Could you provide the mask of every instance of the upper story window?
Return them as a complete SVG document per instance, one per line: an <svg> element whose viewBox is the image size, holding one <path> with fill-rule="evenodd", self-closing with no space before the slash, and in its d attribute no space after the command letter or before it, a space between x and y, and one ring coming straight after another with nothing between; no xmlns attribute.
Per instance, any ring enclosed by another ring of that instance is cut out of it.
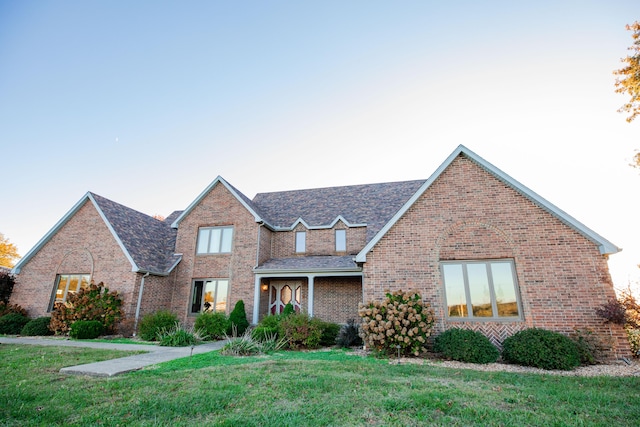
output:
<svg viewBox="0 0 640 427"><path fill-rule="evenodd" d="M231 253L233 233L233 227L228 226L226 227L204 227L199 229L197 247L197 254L206 254Z"/></svg>
<svg viewBox="0 0 640 427"><path fill-rule="evenodd" d="M509 260L492 260L490 261L464 261L442 262L441 266L444 280L445 292L448 310L447 317L453 320L457 319L474 320L515 320L521 318L520 306L517 283L513 261Z"/></svg>
<svg viewBox="0 0 640 427"><path fill-rule="evenodd" d="M306 232L302 231L303 232L296 232L295 236L295 252L298 253L304 253L306 250Z"/></svg>
<svg viewBox="0 0 640 427"><path fill-rule="evenodd" d="M346 252L346 230L342 229L338 229L340 230L335 230L335 248L336 252Z"/></svg>
<svg viewBox="0 0 640 427"><path fill-rule="evenodd" d="M54 304L60 302L66 302L68 297L83 288L88 288L90 284L90 274L64 274L62 275L57 275L55 283L54 292L49 307L50 312L53 308Z"/></svg>

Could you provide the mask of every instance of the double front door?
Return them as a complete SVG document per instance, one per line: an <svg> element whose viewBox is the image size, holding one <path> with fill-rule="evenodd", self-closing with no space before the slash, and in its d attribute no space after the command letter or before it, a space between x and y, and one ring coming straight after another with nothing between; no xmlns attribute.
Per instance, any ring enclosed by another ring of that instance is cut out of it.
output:
<svg viewBox="0 0 640 427"><path fill-rule="evenodd" d="M269 314L280 314L288 303L291 303L296 312L300 312L301 292L301 284L298 282L272 282L270 285L269 310Z"/></svg>

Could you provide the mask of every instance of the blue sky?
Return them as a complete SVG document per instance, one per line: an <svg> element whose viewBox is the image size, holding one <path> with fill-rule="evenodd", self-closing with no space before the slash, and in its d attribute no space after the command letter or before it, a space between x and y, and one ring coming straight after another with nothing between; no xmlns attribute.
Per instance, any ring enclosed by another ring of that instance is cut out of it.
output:
<svg viewBox="0 0 640 427"><path fill-rule="evenodd" d="M258 192L426 178L461 143L624 249L609 261L618 288L639 277L640 233L637 224L639 171L628 167L635 149L640 149L639 123L628 124L616 110L627 98L614 92L612 71L620 67L632 39L624 25L640 19L640 4L636 0L515 2L511 1L341 1L301 2L285 1L203 2L121 1L0 1L0 149L4 179L0 231L25 254L88 190L151 215L183 209L219 174L251 198Z"/></svg>

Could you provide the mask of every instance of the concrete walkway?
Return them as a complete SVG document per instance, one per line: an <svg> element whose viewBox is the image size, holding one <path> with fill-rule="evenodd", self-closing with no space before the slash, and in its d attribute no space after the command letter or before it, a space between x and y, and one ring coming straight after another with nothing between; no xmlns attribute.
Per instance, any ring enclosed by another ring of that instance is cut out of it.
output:
<svg viewBox="0 0 640 427"><path fill-rule="evenodd" d="M105 343L55 338L43 338L21 337L14 338L0 337L0 344L19 344L53 346L81 347L116 350L143 351L147 353L81 365L62 368L60 373L79 375L86 375L104 377L110 377L132 371L138 370L144 367L193 355L218 350L224 345L226 341L220 341L198 345L194 347L163 347L155 345Z"/></svg>

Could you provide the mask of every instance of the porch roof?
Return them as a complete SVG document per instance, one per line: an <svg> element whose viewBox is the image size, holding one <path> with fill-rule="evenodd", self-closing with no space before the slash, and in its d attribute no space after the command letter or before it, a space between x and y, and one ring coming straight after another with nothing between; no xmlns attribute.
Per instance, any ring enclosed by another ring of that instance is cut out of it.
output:
<svg viewBox="0 0 640 427"><path fill-rule="evenodd" d="M284 258L272 258L254 269L255 273L275 273L279 272L286 273L295 273L332 272L360 272L361 268L356 263L352 254L347 256L311 256Z"/></svg>

